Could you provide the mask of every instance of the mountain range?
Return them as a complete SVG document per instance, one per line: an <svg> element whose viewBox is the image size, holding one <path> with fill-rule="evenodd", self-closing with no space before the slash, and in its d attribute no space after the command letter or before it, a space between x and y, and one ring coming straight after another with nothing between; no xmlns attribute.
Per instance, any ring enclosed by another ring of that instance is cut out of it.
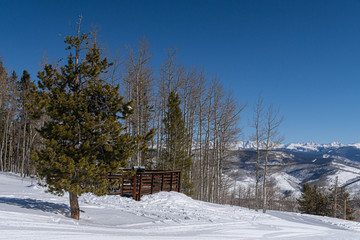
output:
<svg viewBox="0 0 360 240"><path fill-rule="evenodd" d="M334 142L329 144L303 143L280 145L269 153L269 174L272 181L278 189L284 193L299 196L301 192L302 184L306 182L316 184L323 187L329 187L335 184L335 178L338 177L338 185L341 187L346 187L347 191L354 195L359 193L360 185L360 143L350 144L346 145L340 143ZM233 156L224 169L226 176L237 183L238 186L254 186L255 182L255 173L256 146L255 142L237 142L232 145Z"/></svg>

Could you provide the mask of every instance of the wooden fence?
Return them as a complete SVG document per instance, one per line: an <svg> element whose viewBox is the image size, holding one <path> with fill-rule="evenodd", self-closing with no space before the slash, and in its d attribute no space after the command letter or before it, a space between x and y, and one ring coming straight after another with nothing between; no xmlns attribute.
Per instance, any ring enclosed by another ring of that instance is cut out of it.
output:
<svg viewBox="0 0 360 240"><path fill-rule="evenodd" d="M180 192L181 171L165 171L157 170L137 171L135 175L128 178L126 172L131 170L124 170L124 174L119 173L117 174L109 174L107 177L110 182L114 179L120 179L120 184L116 187L109 189L109 194L113 195L117 194L123 196L131 197L135 200L139 201L142 196L151 194L156 193L162 191L175 191Z"/></svg>

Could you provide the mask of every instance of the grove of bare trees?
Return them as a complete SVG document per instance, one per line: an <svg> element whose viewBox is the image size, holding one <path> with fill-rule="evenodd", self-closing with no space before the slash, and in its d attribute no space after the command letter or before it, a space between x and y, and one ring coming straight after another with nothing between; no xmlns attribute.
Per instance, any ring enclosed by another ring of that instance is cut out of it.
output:
<svg viewBox="0 0 360 240"><path fill-rule="evenodd" d="M37 123L31 121L26 106L29 102L29 96L30 86L35 83L30 82L30 76L27 71L24 71L22 76L19 80L15 72L8 74L0 61L0 171L9 171L19 173L23 176L33 174L36 172L31 159L31 151L40 146L40 139L35 129Z"/></svg>

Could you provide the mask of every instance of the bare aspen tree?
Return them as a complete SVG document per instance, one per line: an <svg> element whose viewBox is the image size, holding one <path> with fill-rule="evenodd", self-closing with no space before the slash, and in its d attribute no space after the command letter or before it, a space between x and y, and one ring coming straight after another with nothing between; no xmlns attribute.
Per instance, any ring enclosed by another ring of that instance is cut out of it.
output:
<svg viewBox="0 0 360 240"><path fill-rule="evenodd" d="M11 136L13 132L14 125L14 121L16 114L17 100L16 96L17 94L16 87L15 82L16 84L16 76L13 71L13 76L6 78L6 90L4 91L3 108L2 107L3 124L1 144L0 153L1 163L1 167L2 171L9 171L9 155L11 155L9 152L9 147L12 143L9 139L13 139ZM11 146L10 149L14 149Z"/></svg>
<svg viewBox="0 0 360 240"><path fill-rule="evenodd" d="M121 81L121 65L122 61L119 50L117 51L115 56L113 60L113 64L111 67L110 71L108 72L108 76L107 78L109 83L113 86L117 85L118 83L120 86L120 93L126 96L126 90L125 92L126 86L125 81Z"/></svg>
<svg viewBox="0 0 360 240"><path fill-rule="evenodd" d="M256 157L255 176L255 210L258 211L259 207L259 172L260 162L262 154L261 147L264 140L263 115L263 98L259 95L257 100L253 107L254 116L253 117L252 127L255 129L255 132L251 139L251 140L255 142L256 146Z"/></svg>
<svg viewBox="0 0 360 240"><path fill-rule="evenodd" d="M125 73L124 80L126 87L128 100L134 101L134 114L129 119L129 130L133 137L146 135L150 132L151 126L150 124L153 117L153 97L152 99L153 91L153 70L150 64L152 54L149 51L149 45L147 40L144 38L139 42L139 46L135 49L127 47L128 56L125 62ZM137 145L132 158L132 165L148 165L150 164L146 161L148 158L146 149L141 149L143 144Z"/></svg>
<svg viewBox="0 0 360 240"><path fill-rule="evenodd" d="M213 154L211 154L212 150L212 146L213 142L211 138L212 132L211 133L213 123L212 118L213 118L213 114L214 94L216 86L216 81L213 79L210 84L210 86L207 92L207 96L205 102L206 102L204 110L205 112L205 125L204 152L204 163L202 167L204 168L203 181L204 181L203 190L205 195L203 200L210 202L212 202L212 194L213 186L212 188L213 181L212 177L213 167Z"/></svg>
<svg viewBox="0 0 360 240"><path fill-rule="evenodd" d="M196 160L195 155L196 151L193 147L197 146L196 140L197 136L196 132L197 130L197 126L198 104L201 97L201 92L204 87L203 85L204 83L202 75L204 73L200 72L197 67L195 67L182 69L185 70L183 76L178 80L182 82L179 85L179 90L182 106L183 117L187 131L187 133L190 139L187 144L186 148L187 156L192 158L193 162L192 168L190 172L190 178L195 188L197 184L196 176L197 177L199 176L198 167L196 167Z"/></svg>
<svg viewBox="0 0 360 240"><path fill-rule="evenodd" d="M274 109L273 105L270 105L267 110L266 114L265 115L265 134L266 140L265 138L264 160L264 164L263 187L263 213L265 213L267 208L267 197L266 188L268 169L269 154L273 149L277 147L277 145L281 143L282 139L279 135L278 129L284 118L279 115L279 111L278 109Z"/></svg>
<svg viewBox="0 0 360 240"><path fill-rule="evenodd" d="M195 163L193 169L194 175L193 173L193 178L195 186L196 191L195 192L195 198L203 200L204 196L204 181L203 181L205 173L204 162L204 155L203 136L204 124L205 116L204 111L206 100L206 95L205 93L206 89L205 85L207 81L206 75L203 70L199 73L198 84L198 96L195 101L196 109L197 109L196 114L195 124L196 126L197 132L194 136L196 135L195 144Z"/></svg>
<svg viewBox="0 0 360 240"><path fill-rule="evenodd" d="M8 78L7 73L4 67L2 62L0 58L0 108L2 109L3 105L4 107L4 102L6 98L7 92L7 85L8 81L7 76Z"/></svg>
<svg viewBox="0 0 360 240"><path fill-rule="evenodd" d="M164 159L162 159L162 150L164 146L165 136L163 121L167 107L167 100L169 95L172 91L177 94L179 94L179 79L181 79L180 75L184 72L179 70L181 68L176 64L176 59L177 49L170 48L167 52L167 59L163 63L160 69L160 78L158 82L157 88L156 111L157 119L156 134L156 142L157 150L156 157L157 167L161 169L164 168Z"/></svg>
<svg viewBox="0 0 360 240"><path fill-rule="evenodd" d="M6 160L3 157L3 147L5 139L4 138L5 129L7 112L6 103L8 95L8 78L7 73L3 65L2 61L0 61L0 123L1 121L0 130L1 137L0 135L1 142L0 151L0 169L1 171L5 171L4 166Z"/></svg>
<svg viewBox="0 0 360 240"><path fill-rule="evenodd" d="M211 118L212 122L211 125L212 138L211 142L212 142L211 172L211 202L218 202L218 198L219 196L218 192L220 189L219 174L221 170L221 160L219 156L219 134L220 112L221 108L223 104L222 101L225 95L223 88L218 78L213 78L213 85L214 89L213 94L213 103L211 111L212 116Z"/></svg>
<svg viewBox="0 0 360 240"><path fill-rule="evenodd" d="M229 150L231 144L237 140L240 136L241 132L241 128L239 127L240 115L246 105L237 103L233 96L231 92L227 92L222 100L222 105L220 108L220 113L218 127L217 154L218 158L217 169L217 179L218 197L217 201L224 204L226 193L230 187L223 179L223 171L224 165L228 159L232 157L233 152Z"/></svg>
<svg viewBox="0 0 360 240"><path fill-rule="evenodd" d="M231 94L225 92L218 78L213 78L209 83L204 100L204 105L201 105L202 116L199 125L202 132L201 137L201 158L200 160L202 164L201 166L202 170L201 174L202 178L201 196L202 200L213 202L221 202L226 201L226 198L221 196L226 196L226 192L229 188L228 184L222 179L224 162L228 159L230 151L228 151L230 144L239 134L241 129L238 128L240 113L242 111L243 107L236 104Z"/></svg>
<svg viewBox="0 0 360 240"><path fill-rule="evenodd" d="M250 186L247 187L246 197L247 201L247 206L245 207L249 207L247 208L251 209L251 203L252 195Z"/></svg>

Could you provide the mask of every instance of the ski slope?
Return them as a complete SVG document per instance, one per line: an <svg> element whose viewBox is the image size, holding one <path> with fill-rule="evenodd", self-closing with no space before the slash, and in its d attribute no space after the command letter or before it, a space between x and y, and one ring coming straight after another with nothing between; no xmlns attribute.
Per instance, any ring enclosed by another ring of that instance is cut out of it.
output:
<svg viewBox="0 0 360 240"><path fill-rule="evenodd" d="M174 192L169 193L163 192L142 198L140 202L118 196L108 196L98 197L88 194L80 197L79 201L82 212L80 222L69 218L68 196L59 197L44 192L43 188L38 186L35 180L21 178L13 174L0 173L0 239L83 239L87 240L98 239L234 239L345 239L360 239L360 223L331 218L274 211L270 211L266 214L234 206L213 204L194 200L182 194Z"/></svg>

